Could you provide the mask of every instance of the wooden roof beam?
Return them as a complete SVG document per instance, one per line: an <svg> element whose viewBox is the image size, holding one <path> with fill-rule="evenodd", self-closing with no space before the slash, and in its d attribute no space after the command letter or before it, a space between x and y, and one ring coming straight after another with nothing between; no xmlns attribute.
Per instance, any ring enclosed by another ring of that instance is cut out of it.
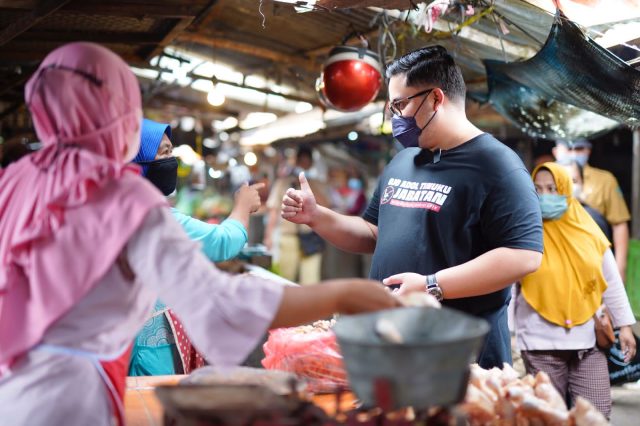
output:
<svg viewBox="0 0 640 426"><path fill-rule="evenodd" d="M210 3L195 20L193 24L197 30L204 29L208 27L217 19L222 16L223 8L221 7L216 7L219 0L211 0Z"/></svg>
<svg viewBox="0 0 640 426"><path fill-rule="evenodd" d="M219 37L210 37L195 33L183 33L178 36L177 40L181 42L192 43L196 43L216 49L223 49L233 51L283 64L297 66L311 72L318 72L318 67L314 61L303 56L299 57L279 52L273 50L239 42Z"/></svg>
<svg viewBox="0 0 640 426"><path fill-rule="evenodd" d="M0 49L0 63L7 64L17 64L24 65L22 64L36 65L46 57L53 49L44 48L41 50L33 50L15 49ZM141 58L133 54L114 51L126 62L140 64L141 62Z"/></svg>
<svg viewBox="0 0 640 426"><path fill-rule="evenodd" d="M31 11L24 16L11 23L0 32L0 46L4 45L16 37L28 30L46 17L50 15L71 1L69 0L40 0Z"/></svg>
<svg viewBox="0 0 640 426"><path fill-rule="evenodd" d="M164 47L173 42L176 38L180 34L192 23L196 16L191 17L177 20L171 29L157 45L153 49L145 48L139 49L139 55L144 58L148 60L159 54L163 51Z"/></svg>
<svg viewBox="0 0 640 426"><path fill-rule="evenodd" d="M65 11L79 12L94 15L137 17L166 18L174 18L178 19L189 18L195 18L207 4L203 1L177 1L171 5L164 1L159 3L157 0L115 1L110 0L98 2L76 1L66 7Z"/></svg>
<svg viewBox="0 0 640 426"><path fill-rule="evenodd" d="M304 55L310 57L315 58L319 56L325 56L335 47L341 43L341 40L337 40L335 44L328 45L309 50L304 52ZM363 36L367 39L378 36L379 31L378 27L374 29L367 32L363 33ZM370 46L370 50L371 49L375 51L375 46Z"/></svg>
<svg viewBox="0 0 640 426"><path fill-rule="evenodd" d="M189 73L188 76L193 79L209 80L216 83L224 84L240 88L248 89L263 93L269 95L281 96L286 99L295 101L300 102L304 102L309 103L313 105L319 105L319 101L317 99L313 99L294 95L295 94L285 94L273 91L267 88L261 88L247 85L230 81L218 79L214 77L211 78L194 73Z"/></svg>
<svg viewBox="0 0 640 426"><path fill-rule="evenodd" d="M316 0L315 5L320 8L333 9L361 9L371 7L382 7L386 9L392 9L403 10L412 9L414 4L424 3L426 0L413 0L413 2L406 0Z"/></svg>
<svg viewBox="0 0 640 426"><path fill-rule="evenodd" d="M36 42L41 41L65 43L75 41L84 41L105 44L155 45L161 43L165 38L164 34L135 32L82 32L60 31L29 31L13 43L28 42Z"/></svg>
<svg viewBox="0 0 640 426"><path fill-rule="evenodd" d="M201 102L183 99L177 99L164 95L157 95L145 102L144 108L159 109L163 109L169 106L181 107L192 111L194 110L231 116L237 116L239 115L238 111L228 109L223 106L215 107L206 102Z"/></svg>

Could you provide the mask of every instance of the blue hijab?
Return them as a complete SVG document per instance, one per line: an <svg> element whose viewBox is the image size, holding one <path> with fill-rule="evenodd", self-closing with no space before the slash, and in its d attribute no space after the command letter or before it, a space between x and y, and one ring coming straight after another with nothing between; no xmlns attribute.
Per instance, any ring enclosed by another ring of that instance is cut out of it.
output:
<svg viewBox="0 0 640 426"><path fill-rule="evenodd" d="M171 139L171 128L169 124L159 123L145 118L142 122L141 135L141 142L139 151L133 160L136 163L153 161L156 156L159 147L164 133ZM142 165L143 172L143 176L146 176L149 165Z"/></svg>

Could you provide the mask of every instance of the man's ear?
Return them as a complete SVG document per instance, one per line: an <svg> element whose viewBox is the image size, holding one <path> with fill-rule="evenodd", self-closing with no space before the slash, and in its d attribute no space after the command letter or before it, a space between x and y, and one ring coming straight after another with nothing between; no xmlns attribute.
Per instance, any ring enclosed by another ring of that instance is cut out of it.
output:
<svg viewBox="0 0 640 426"><path fill-rule="evenodd" d="M552 151L552 154L556 160L558 160L557 149L558 148L554 146L551 151Z"/></svg>
<svg viewBox="0 0 640 426"><path fill-rule="evenodd" d="M444 92L439 88L435 88L433 91L434 95L433 96L433 110L436 111L444 104L445 98Z"/></svg>

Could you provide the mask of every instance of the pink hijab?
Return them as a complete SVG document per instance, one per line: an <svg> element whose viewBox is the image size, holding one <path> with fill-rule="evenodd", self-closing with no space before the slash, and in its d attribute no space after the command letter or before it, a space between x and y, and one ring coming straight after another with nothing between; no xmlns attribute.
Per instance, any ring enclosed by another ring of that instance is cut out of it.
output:
<svg viewBox="0 0 640 426"><path fill-rule="evenodd" d="M139 173L139 167L127 164L138 152L141 117L141 100L137 80L122 59L107 49L91 43L71 43L55 50L48 55L26 85L25 96L37 134L44 146L41 150L23 158L0 173L0 372L41 340L48 327L64 314L100 280L113 264L150 209L164 204L166 200Z"/></svg>

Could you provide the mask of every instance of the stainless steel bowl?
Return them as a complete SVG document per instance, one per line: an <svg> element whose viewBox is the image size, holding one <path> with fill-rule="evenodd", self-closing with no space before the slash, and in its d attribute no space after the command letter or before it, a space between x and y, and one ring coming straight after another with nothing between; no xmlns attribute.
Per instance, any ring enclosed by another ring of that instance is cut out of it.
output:
<svg viewBox="0 0 640 426"><path fill-rule="evenodd" d="M351 387L365 407L381 406L387 410L410 406L419 409L435 406L453 405L462 400L466 391L470 363L474 362L489 329L489 324L484 320L450 309L410 307L381 311L374 313L340 317L334 328L344 361ZM376 332L376 322L382 318L391 321L403 337L403 343L395 344L383 341Z"/></svg>

